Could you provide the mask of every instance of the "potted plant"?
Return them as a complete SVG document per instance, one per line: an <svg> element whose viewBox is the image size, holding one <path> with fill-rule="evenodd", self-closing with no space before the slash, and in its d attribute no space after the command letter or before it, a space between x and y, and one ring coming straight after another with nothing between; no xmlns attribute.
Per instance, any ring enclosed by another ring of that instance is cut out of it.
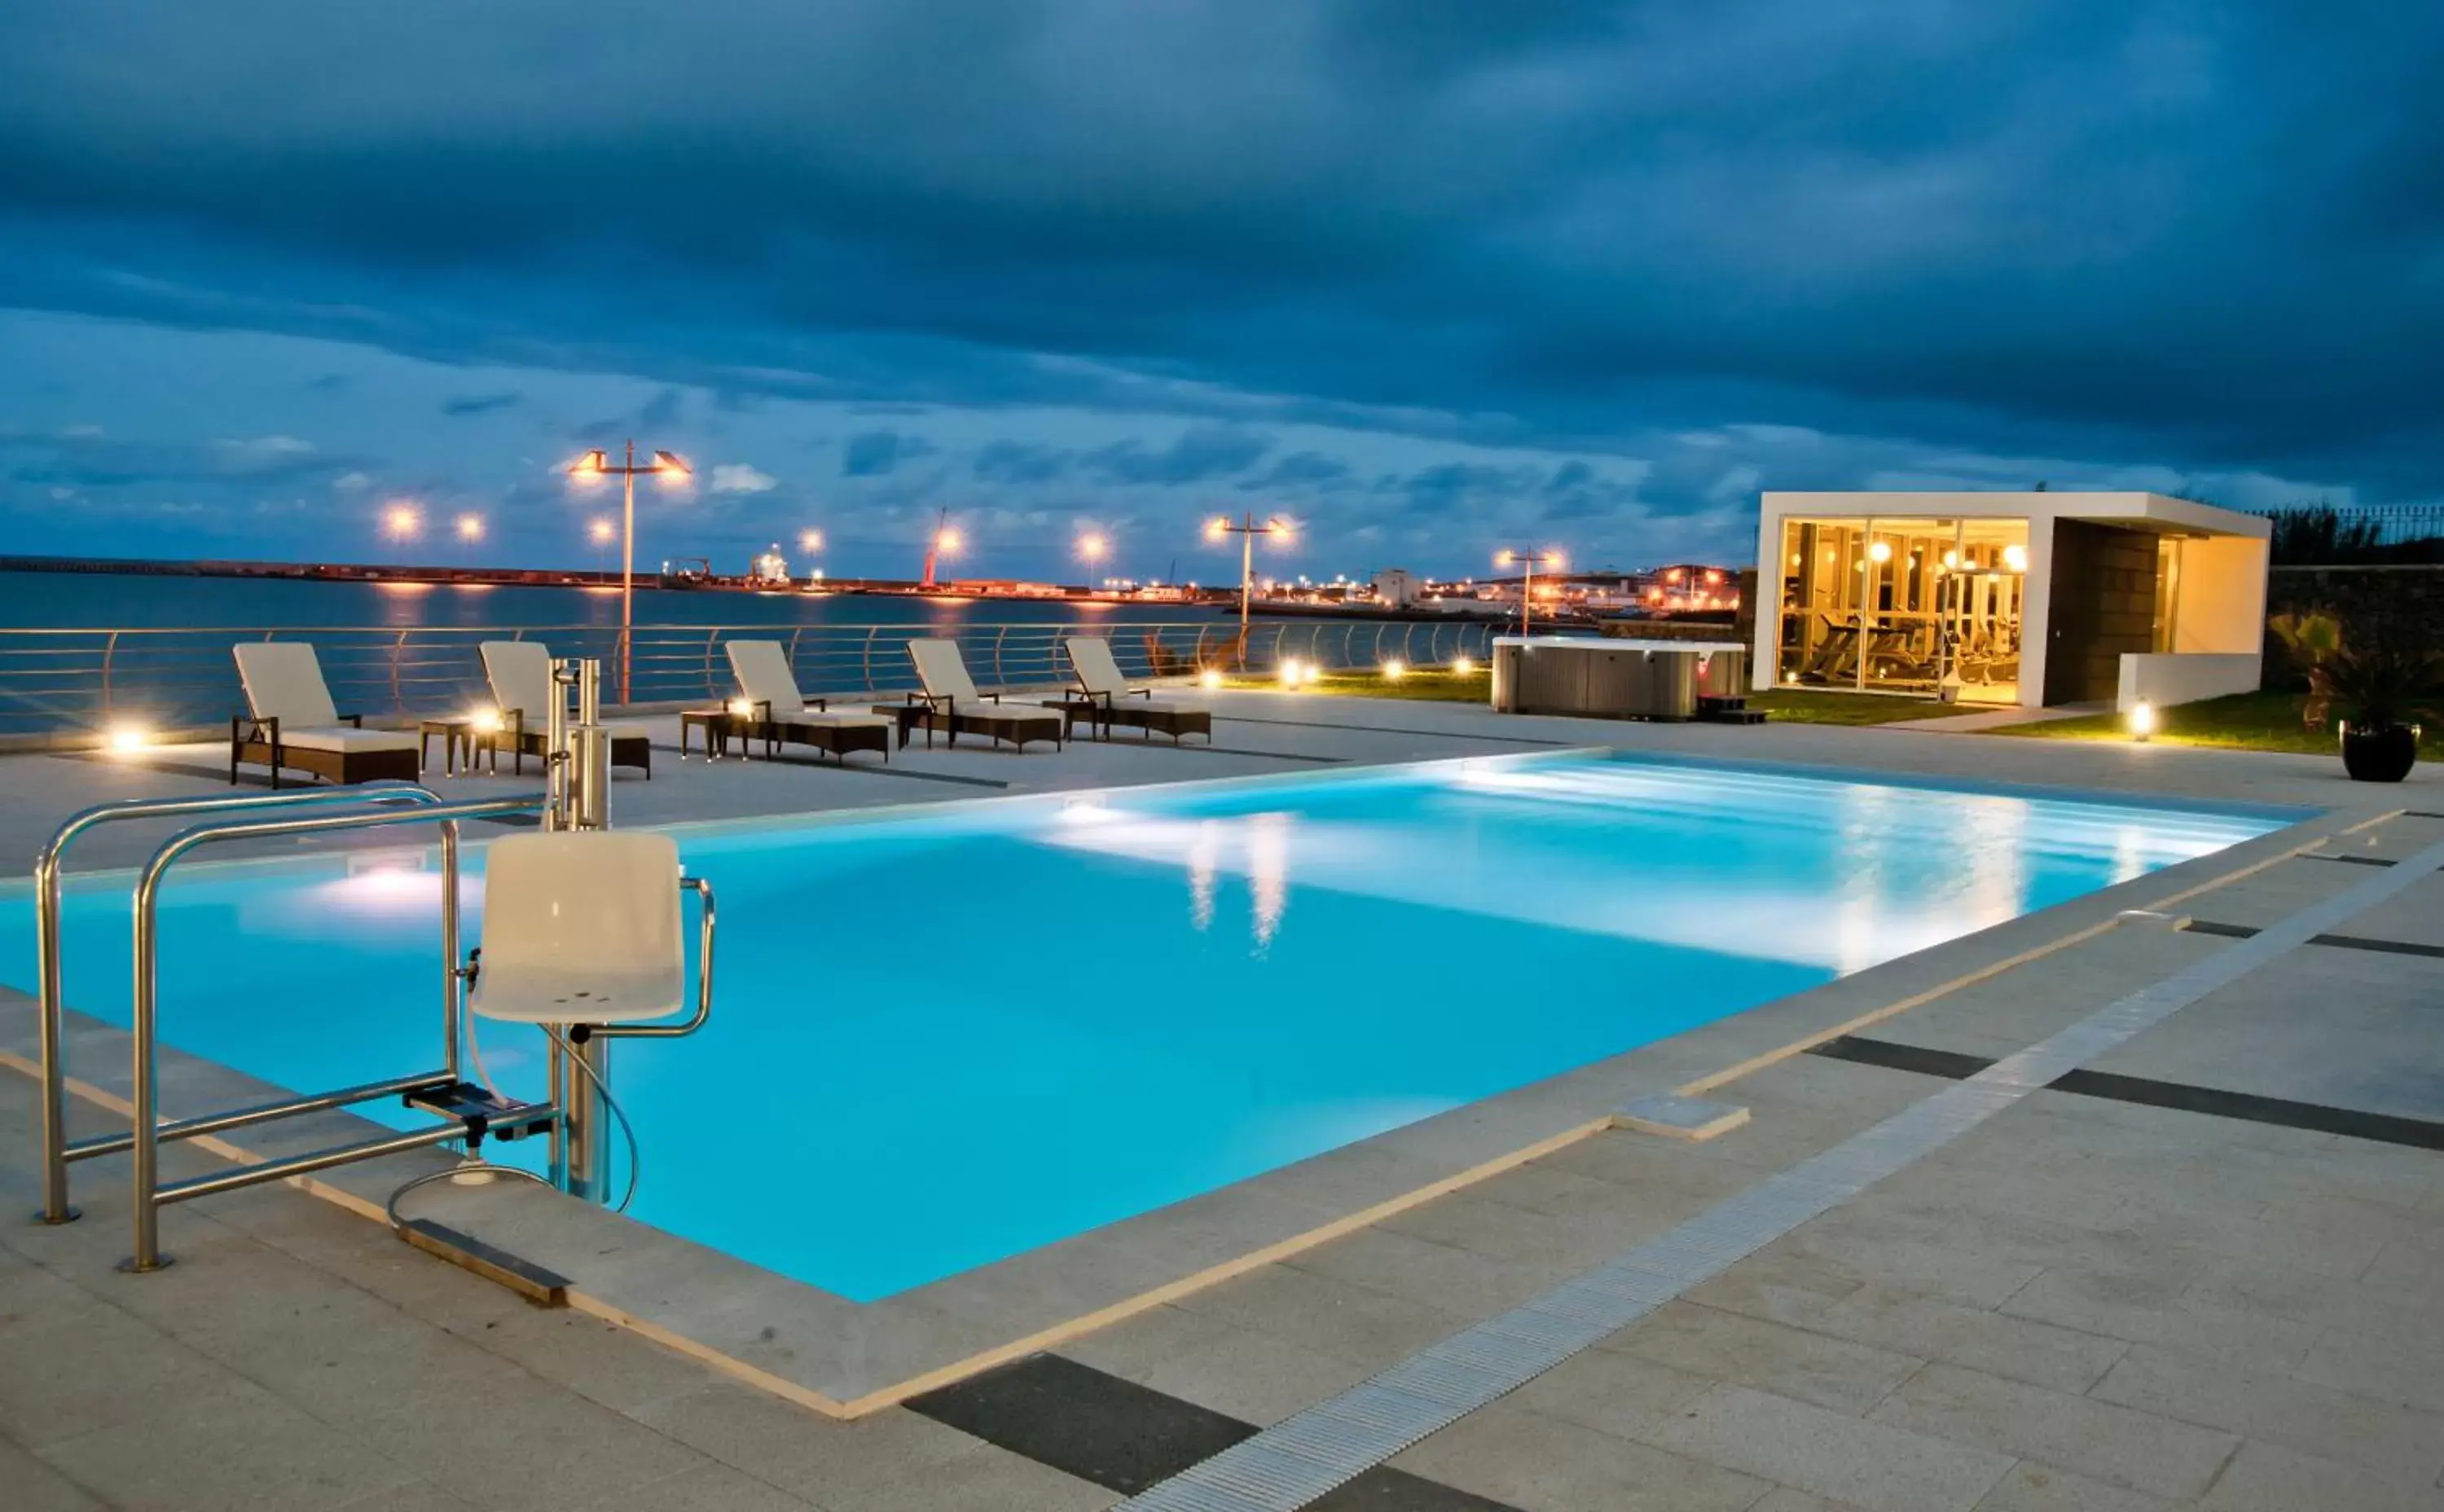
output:
<svg viewBox="0 0 2444 1512"><path fill-rule="evenodd" d="M2351 648L2335 651L2322 665L2323 680L2340 714L2341 746L2346 771L2354 781L2400 782L2416 763L2419 717L2435 717L2429 705L2444 669L2444 656L2394 636L2377 635Z"/></svg>

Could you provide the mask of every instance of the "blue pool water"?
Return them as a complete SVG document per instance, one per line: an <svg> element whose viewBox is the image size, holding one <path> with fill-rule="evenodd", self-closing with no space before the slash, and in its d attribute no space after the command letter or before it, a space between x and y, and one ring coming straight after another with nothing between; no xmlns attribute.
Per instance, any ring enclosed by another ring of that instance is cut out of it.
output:
<svg viewBox="0 0 2444 1512"><path fill-rule="evenodd" d="M1631 1048L1888 959L2264 834L2287 817L1850 781L1776 771L1568 755L1441 763L1361 773L982 802L895 817L681 828L686 863L719 890L719 996L712 1026L694 1040L618 1047L614 1082L646 1152L635 1216L833 1292L866 1301L1106 1224ZM435 1060L437 879L421 852L185 869L164 894L162 1028L171 1043L287 1085L311 1089L397 1074ZM70 1005L126 1022L127 902L124 877L73 886L65 929ZM532 1030L486 1026L490 1070L511 1093L541 1095L542 1043ZM31 986L30 912L22 892L0 901L15 984Z"/></svg>

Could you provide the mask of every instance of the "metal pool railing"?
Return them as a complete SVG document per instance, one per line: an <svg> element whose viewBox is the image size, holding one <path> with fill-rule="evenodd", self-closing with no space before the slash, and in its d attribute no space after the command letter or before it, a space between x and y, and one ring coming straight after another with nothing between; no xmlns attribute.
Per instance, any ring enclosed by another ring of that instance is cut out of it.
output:
<svg viewBox="0 0 2444 1512"><path fill-rule="evenodd" d="M1394 657L1419 667L1487 655L1496 625L1468 620L1285 619L1257 621L1243 651L1233 619L1137 622L1084 617L1069 622L976 622L961 624L656 625L636 627L627 645L616 626L70 629L0 629L0 737L93 736L124 723L157 730L214 728L246 707L230 648L240 641L310 641L340 710L378 719L459 711L491 703L478 648L486 639L541 640L558 655L600 658L611 687L624 674L635 705L720 701L736 691L724 648L731 639L775 639L785 646L801 688L812 696L896 695L917 686L904 642L926 635L955 637L974 680L987 689L1055 685L1069 678L1060 642L1067 635L1107 637L1123 671L1137 677L1176 676L1212 664L1268 672L1291 656L1329 669L1372 666Z"/></svg>

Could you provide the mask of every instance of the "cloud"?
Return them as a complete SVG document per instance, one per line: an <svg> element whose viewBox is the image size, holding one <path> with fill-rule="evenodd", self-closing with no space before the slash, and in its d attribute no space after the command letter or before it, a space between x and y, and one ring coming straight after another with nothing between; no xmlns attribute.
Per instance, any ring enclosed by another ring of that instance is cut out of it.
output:
<svg viewBox="0 0 2444 1512"><path fill-rule="evenodd" d="M344 492L361 491L371 486L373 479L371 475L361 470L350 470L340 474L331 480L333 489Z"/></svg>
<svg viewBox="0 0 2444 1512"><path fill-rule="evenodd" d="M750 494L766 492L775 489L778 479L747 464L719 464L711 469L709 490L714 493Z"/></svg>
<svg viewBox="0 0 2444 1512"><path fill-rule="evenodd" d="M972 461L971 470L975 478L988 482L1017 485L1041 484L1058 478L1067 471L1075 455L1071 450L1012 440L996 440L980 449Z"/></svg>
<svg viewBox="0 0 2444 1512"><path fill-rule="evenodd" d="M1082 459L1085 470L1108 481L1136 484L1185 484L1235 474L1255 463L1269 449L1267 440L1251 433L1233 427L1200 425L1188 428L1167 447L1150 451L1142 442L1133 439L1100 449Z"/></svg>
<svg viewBox="0 0 2444 1512"><path fill-rule="evenodd" d="M485 415L518 405L524 396L515 391L454 396L442 403L441 412L446 416L462 417Z"/></svg>
<svg viewBox="0 0 2444 1512"><path fill-rule="evenodd" d="M888 430L874 430L852 436L842 451L842 474L850 477L880 477L891 473L900 465L931 454L936 448L919 436Z"/></svg>

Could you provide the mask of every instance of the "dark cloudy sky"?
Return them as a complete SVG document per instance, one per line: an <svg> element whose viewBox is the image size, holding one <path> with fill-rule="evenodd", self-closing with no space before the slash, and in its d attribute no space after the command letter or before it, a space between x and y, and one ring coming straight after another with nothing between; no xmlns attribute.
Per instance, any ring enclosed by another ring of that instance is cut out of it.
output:
<svg viewBox="0 0 2444 1512"><path fill-rule="evenodd" d="M1194 523L1218 507L1283 510L1306 524L1299 569L1472 568L1500 542L1550 541L1588 562L1746 554L1759 488L2101 486L2183 489L2238 505L2444 496L2444 7L2353 0L31 0L9 9L0 60L0 550L364 558L385 500L487 515L502 560L591 562L558 460L629 434L698 462L696 488L650 499L643 554L722 558L821 526L832 571L908 571L935 507L954 510L982 572L1049 573L1083 526L1110 531L1133 572L1227 575Z"/></svg>

